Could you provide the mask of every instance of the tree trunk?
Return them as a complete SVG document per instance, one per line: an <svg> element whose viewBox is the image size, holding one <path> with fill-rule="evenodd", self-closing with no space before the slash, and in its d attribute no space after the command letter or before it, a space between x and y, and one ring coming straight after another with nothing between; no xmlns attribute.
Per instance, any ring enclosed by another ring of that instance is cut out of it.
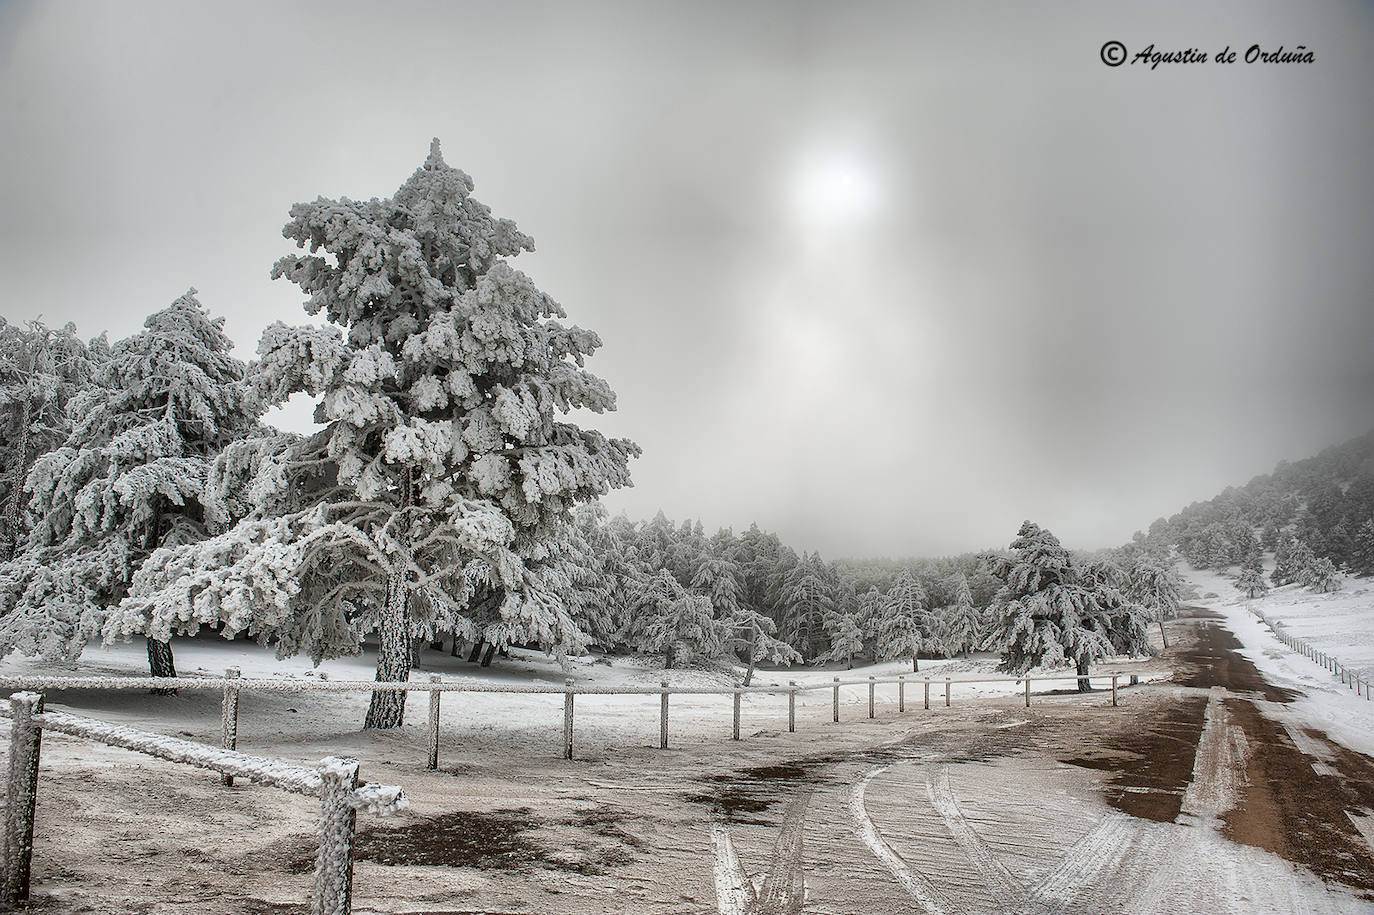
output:
<svg viewBox="0 0 1374 915"><path fill-rule="evenodd" d="M173 654L170 642L163 642L148 638L147 643L147 650L150 672L150 676L175 678L177 674L175 668ZM156 688L149 691L155 695L175 695L179 692L174 688Z"/></svg>
<svg viewBox="0 0 1374 915"><path fill-rule="evenodd" d="M750 684L755 671L756 661L751 654L751 658L747 668L743 682L743 686L748 687Z"/></svg>
<svg viewBox="0 0 1374 915"><path fill-rule="evenodd" d="M1078 660L1077 667L1077 672L1080 677L1086 678L1089 672L1089 662L1086 658ZM1077 688L1079 692L1091 692L1091 687L1088 679L1079 679L1077 682Z"/></svg>
<svg viewBox="0 0 1374 915"><path fill-rule="evenodd" d="M411 643L408 632L408 612L409 588L404 570L394 572L388 577L384 602L378 622L379 645L375 681L397 683L408 681L411 664ZM400 727L403 723L406 694L404 690L373 691L363 728L386 729ZM409 544L408 527L414 484L412 468L406 467L401 471L398 513L402 518L399 539L407 549Z"/></svg>
<svg viewBox="0 0 1374 915"><path fill-rule="evenodd" d="M484 643L480 640L474 641L468 655L467 660L470 663L474 663L480 660L482 648Z"/></svg>
<svg viewBox="0 0 1374 915"><path fill-rule="evenodd" d="M379 682L407 682L410 674L411 647L406 631L408 593L403 573L395 573L388 579L385 602L378 623L379 646L375 680ZM373 691L364 727L382 729L400 727L403 722L406 693L401 690Z"/></svg>
<svg viewBox="0 0 1374 915"><path fill-rule="evenodd" d="M669 669L673 668L674 654L673 646L669 646L665 651L665 659L664 668Z"/></svg>
<svg viewBox="0 0 1374 915"><path fill-rule="evenodd" d="M495 644L488 644L482 656L480 666L485 668L490 666L497 650Z"/></svg>
<svg viewBox="0 0 1374 915"><path fill-rule="evenodd" d="M1169 646L1162 616L1158 621L1164 649L1167 649Z"/></svg>
<svg viewBox="0 0 1374 915"><path fill-rule="evenodd" d="M919 672L918 656L916 652L913 652L913 672Z"/></svg>
<svg viewBox="0 0 1374 915"><path fill-rule="evenodd" d="M456 634L453 635L449 653L451 657L459 657L459 638Z"/></svg>

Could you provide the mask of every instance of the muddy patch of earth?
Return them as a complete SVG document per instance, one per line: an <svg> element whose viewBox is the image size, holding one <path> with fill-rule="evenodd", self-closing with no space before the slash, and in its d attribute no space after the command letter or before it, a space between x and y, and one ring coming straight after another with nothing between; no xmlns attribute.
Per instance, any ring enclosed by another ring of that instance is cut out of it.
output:
<svg viewBox="0 0 1374 915"><path fill-rule="evenodd" d="M1184 686L1206 689L1219 686L1235 692L1255 692L1272 702L1289 703L1299 694L1294 691L1274 686L1265 681L1254 664L1236 651L1243 646L1232 633L1212 621L1225 618L1212 611L1192 610L1192 621L1181 634L1183 643L1170 652L1182 663L1182 669L1174 676L1174 682Z"/></svg>
<svg viewBox="0 0 1374 915"><path fill-rule="evenodd" d="M1198 741L1202 732L1207 701L1206 697L1190 697L1168 706L1157 716L1138 722L1139 728L1107 738L1104 742L1105 754L1060 759L1064 763L1115 773L1104 787L1104 798L1114 807L1130 815L1159 822L1173 822L1179 815L1185 790L1192 778Z"/></svg>
<svg viewBox="0 0 1374 915"><path fill-rule="evenodd" d="M1243 731L1251 752L1247 753L1245 779L1238 805L1222 817L1223 835L1236 842L1263 848L1327 878L1360 889L1365 899L1374 900L1374 852L1353 819L1374 816L1374 761L1330 742L1321 732L1305 728L1303 736L1322 752L1319 762L1296 746L1283 726L1264 715L1251 701L1228 698L1225 707Z"/></svg>

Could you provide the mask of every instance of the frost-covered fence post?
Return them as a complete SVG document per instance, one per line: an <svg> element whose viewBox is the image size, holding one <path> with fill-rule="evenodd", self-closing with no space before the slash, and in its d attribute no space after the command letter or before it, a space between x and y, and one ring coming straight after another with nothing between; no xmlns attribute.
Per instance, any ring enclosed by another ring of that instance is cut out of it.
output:
<svg viewBox="0 0 1374 915"><path fill-rule="evenodd" d="M661 683L661 705L660 728L660 749L668 749L668 726L669 704L668 682L664 679Z"/></svg>
<svg viewBox="0 0 1374 915"><path fill-rule="evenodd" d="M795 732L796 729L795 724L796 686L796 681L789 681L788 706L788 728L789 732Z"/></svg>
<svg viewBox="0 0 1374 915"><path fill-rule="evenodd" d="M930 705L930 681L929 677L925 677L923 682L924 692L924 709L929 711Z"/></svg>
<svg viewBox="0 0 1374 915"><path fill-rule="evenodd" d="M573 741L574 703L575 694L573 690L574 680L568 677L565 681L564 706L564 759L573 759Z"/></svg>
<svg viewBox="0 0 1374 915"><path fill-rule="evenodd" d="M733 716L732 739L738 741L740 738L741 694L738 686L733 692L733 697L732 706Z"/></svg>
<svg viewBox="0 0 1374 915"><path fill-rule="evenodd" d="M37 781L41 739L41 728L33 717L43 711L43 695L30 692L21 692L11 695L9 702L12 716L4 843L4 877L3 902L13 904L28 899L29 891Z"/></svg>
<svg viewBox="0 0 1374 915"><path fill-rule="evenodd" d="M428 749L427 770L437 770L439 747L440 715L441 692L439 689L430 689L427 726L428 734ZM436 674L430 674L430 682L437 685L440 681L440 677Z"/></svg>
<svg viewBox="0 0 1374 915"><path fill-rule="evenodd" d="M834 677L833 694L833 721L838 723L840 719L839 692L840 686L839 681L839 677Z"/></svg>
<svg viewBox="0 0 1374 915"><path fill-rule="evenodd" d="M946 707L950 707L951 703L951 678L947 677L945 679L945 703Z"/></svg>
<svg viewBox="0 0 1374 915"><path fill-rule="evenodd" d="M904 697L905 689L905 677L899 675L898 680L898 685L899 713L904 712L905 706L905 701Z"/></svg>
<svg viewBox="0 0 1374 915"><path fill-rule="evenodd" d="M356 810L349 801L359 783L357 759L330 757L321 762L319 770L323 783L321 789L321 813L318 828L319 843L315 872L315 890L310 915L348 915L351 911L351 886L353 873L352 846L356 824Z"/></svg>
<svg viewBox="0 0 1374 915"><path fill-rule="evenodd" d="M240 677L240 669L231 667L226 669L222 700L222 745L224 749L235 750L237 745L237 736L239 701L239 688L230 682ZM224 786L232 787L235 779L232 775L222 774L221 779Z"/></svg>
<svg viewBox="0 0 1374 915"><path fill-rule="evenodd" d="M1117 707L1118 703L1117 689L1118 685L1118 676L1114 674L1112 677L1111 686L1111 698L1112 706Z"/></svg>
<svg viewBox="0 0 1374 915"><path fill-rule="evenodd" d="M869 707L868 712L868 717L872 720L875 716L875 689L876 683L874 675L869 677L868 703Z"/></svg>
<svg viewBox="0 0 1374 915"><path fill-rule="evenodd" d="M1028 674L1024 679L1025 689L1025 706L1030 708L1031 702L1031 680Z"/></svg>

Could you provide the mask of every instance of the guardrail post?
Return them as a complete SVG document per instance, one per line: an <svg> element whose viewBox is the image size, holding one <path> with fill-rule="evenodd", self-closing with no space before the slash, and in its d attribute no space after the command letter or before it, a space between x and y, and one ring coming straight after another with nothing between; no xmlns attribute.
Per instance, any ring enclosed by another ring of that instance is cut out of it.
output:
<svg viewBox="0 0 1374 915"><path fill-rule="evenodd" d="M436 689L429 690L428 727L428 751L427 770L437 770L439 747L440 715L441 690ZM430 674L430 683L435 684L440 683L440 677L436 674Z"/></svg>
<svg viewBox="0 0 1374 915"><path fill-rule="evenodd" d="M930 705L930 680L927 676L924 680L924 708L929 711Z"/></svg>
<svg viewBox="0 0 1374 915"><path fill-rule="evenodd" d="M359 782L357 759L330 757L322 761L319 769L323 782L321 793L321 814L318 828L319 844L315 872L315 889L310 915L348 915L351 911L351 888L353 872L352 847L356 824L356 810L349 802Z"/></svg>
<svg viewBox="0 0 1374 915"><path fill-rule="evenodd" d="M732 739L738 741L740 737L741 697L740 689L736 688L733 693L733 714Z"/></svg>
<svg viewBox="0 0 1374 915"><path fill-rule="evenodd" d="M945 703L946 707L950 707L951 703L951 679L948 677L945 678Z"/></svg>
<svg viewBox="0 0 1374 915"><path fill-rule="evenodd" d="M905 684L905 680L904 676L899 675L898 679L899 709L899 713L904 711L905 705L904 700Z"/></svg>
<svg viewBox="0 0 1374 915"><path fill-rule="evenodd" d="M668 749L668 727L669 703L668 682L664 679L661 683L661 705L660 728L660 749Z"/></svg>
<svg viewBox="0 0 1374 915"><path fill-rule="evenodd" d="M868 697L869 701L869 712L868 717L872 720L875 716L875 690L876 682L874 676L869 676L869 683Z"/></svg>
<svg viewBox="0 0 1374 915"><path fill-rule="evenodd" d="M225 670L225 684L223 688L222 703L222 748L235 751L237 744L237 735L240 688L230 682L241 677L239 668L230 667ZM222 785L229 787L233 787L234 779L233 775L221 774Z"/></svg>
<svg viewBox="0 0 1374 915"><path fill-rule="evenodd" d="M31 692L18 692L9 699L12 717L4 843L4 874L3 903L14 904L28 899L29 891L37 781L41 740L41 727L33 718L43 710L43 695Z"/></svg>
<svg viewBox="0 0 1374 915"><path fill-rule="evenodd" d="M789 732L796 732L795 721L796 681L789 681L788 706L788 728Z"/></svg>
<svg viewBox="0 0 1374 915"><path fill-rule="evenodd" d="M573 690L574 680L568 677L565 681L564 706L564 731L563 740L564 744L563 753L565 759L571 760L573 756L574 701L575 697Z"/></svg>
<svg viewBox="0 0 1374 915"><path fill-rule="evenodd" d="M1029 675L1027 675L1024 680L1025 688L1025 706L1030 708L1031 702L1031 681Z"/></svg>
<svg viewBox="0 0 1374 915"><path fill-rule="evenodd" d="M1118 681L1118 676L1114 674L1111 681L1111 702L1113 707L1118 706L1118 697L1117 693Z"/></svg>
<svg viewBox="0 0 1374 915"><path fill-rule="evenodd" d="M834 678L832 707L833 705L833 721L838 723L840 719L839 692L840 685L838 675Z"/></svg>

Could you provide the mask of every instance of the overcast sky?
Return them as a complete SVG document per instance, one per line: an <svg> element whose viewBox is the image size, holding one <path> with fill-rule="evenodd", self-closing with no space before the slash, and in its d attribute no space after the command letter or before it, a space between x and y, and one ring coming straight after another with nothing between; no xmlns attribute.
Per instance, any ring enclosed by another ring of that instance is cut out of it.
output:
<svg viewBox="0 0 1374 915"><path fill-rule="evenodd" d="M279 233L293 201L391 195L440 137L447 161L474 176L477 197L535 237L538 250L517 263L606 344L589 365L619 392L620 410L597 424L643 445L633 489L608 499L611 509L744 528L752 521L825 556L942 554L1005 544L1028 517L1082 549L1118 544L1159 516L1374 426L1374 5L1362 4L1107 4L621 3L359 4L0 3L0 314L124 336L192 285L249 359L267 321L307 322L296 286L267 279L273 261L292 249ZM1098 52L1108 39L1137 50L1238 49L1236 64L1104 66ZM1315 64L1245 64L1251 44L1314 50Z"/></svg>

